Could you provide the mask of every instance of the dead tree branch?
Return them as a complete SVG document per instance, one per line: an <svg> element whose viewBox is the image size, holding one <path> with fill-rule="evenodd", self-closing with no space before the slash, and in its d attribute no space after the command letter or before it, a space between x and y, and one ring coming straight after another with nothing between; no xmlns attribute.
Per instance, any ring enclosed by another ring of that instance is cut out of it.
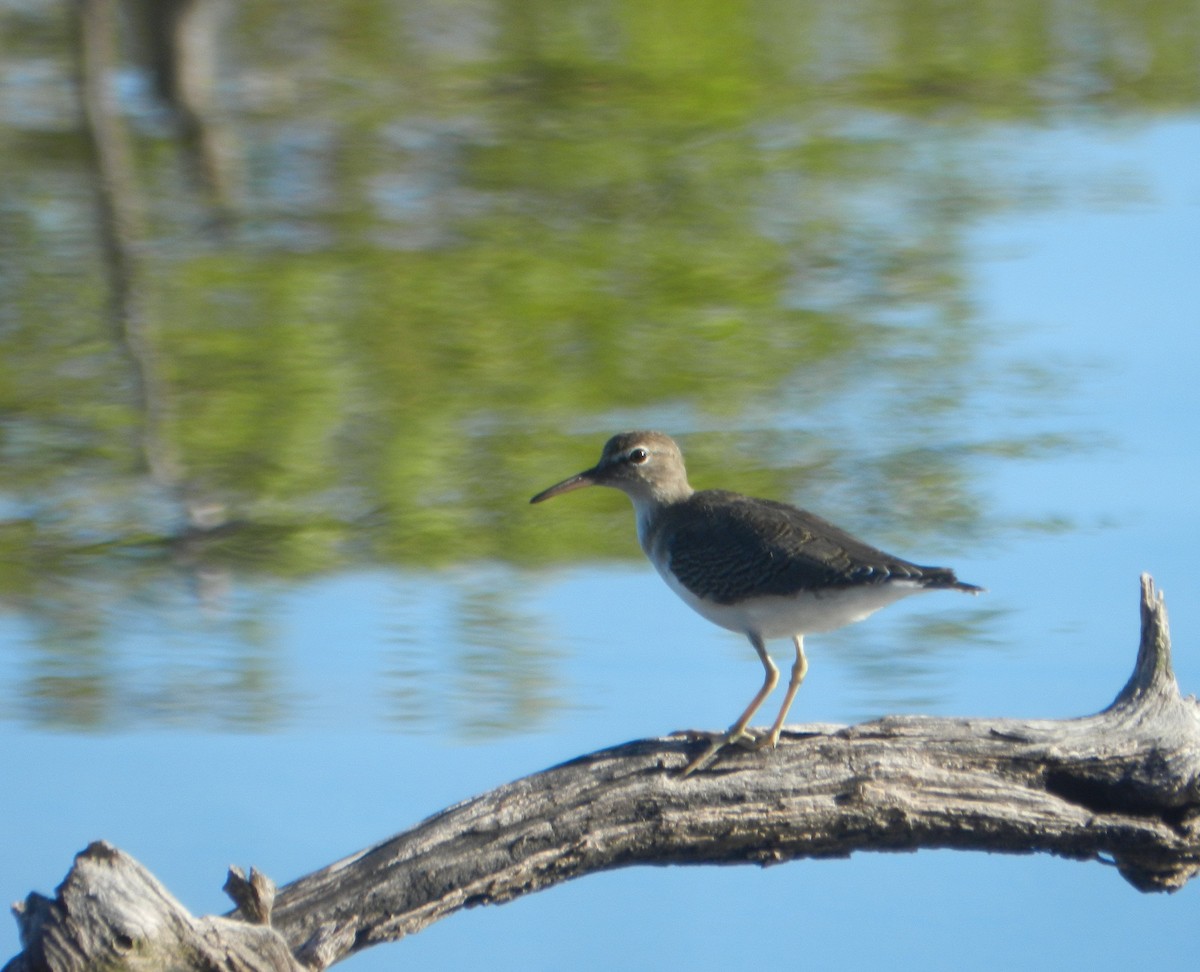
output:
<svg viewBox="0 0 1200 972"><path fill-rule="evenodd" d="M99 966L134 970L172 968L259 970L322 969L369 945L402 938L463 907L498 903L593 872L636 864L777 863L801 858L844 857L854 852L954 848L1016 853L1039 851L1074 859L1110 861L1138 891L1176 891L1200 869L1200 705L1180 696L1172 670L1165 604L1146 575L1142 580L1142 634L1134 673L1111 706L1094 716L1066 721L893 717L855 726L809 725L791 729L774 752L730 752L708 771L679 779L693 743L677 737L642 740L584 756L450 807L397 836L282 887L270 902L271 882L232 876L236 899L252 919L192 917L134 859L100 842L81 853L53 901L35 894L16 907L24 948L4 972L71 971Z"/></svg>

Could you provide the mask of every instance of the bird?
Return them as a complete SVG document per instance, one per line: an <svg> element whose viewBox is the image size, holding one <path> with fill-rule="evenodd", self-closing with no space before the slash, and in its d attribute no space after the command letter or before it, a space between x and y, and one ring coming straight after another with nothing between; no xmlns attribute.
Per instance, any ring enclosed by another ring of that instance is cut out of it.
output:
<svg viewBox="0 0 1200 972"><path fill-rule="evenodd" d="M914 593L948 589L977 595L985 589L958 580L952 568L917 565L876 548L813 513L788 504L718 489L693 490L680 448L669 435L654 431L627 431L610 437L597 464L534 495L533 505L587 486L607 486L623 491L633 503L640 546L663 580L686 604L709 621L748 638L764 668L764 682L736 721L723 733L688 733L710 744L681 771L684 778L712 763L724 747L775 748L790 708L809 667L803 646L805 635L829 632L860 620ZM764 735L748 728L752 719L779 682L779 670L765 647L767 640L791 637L796 652L782 704L770 729Z"/></svg>

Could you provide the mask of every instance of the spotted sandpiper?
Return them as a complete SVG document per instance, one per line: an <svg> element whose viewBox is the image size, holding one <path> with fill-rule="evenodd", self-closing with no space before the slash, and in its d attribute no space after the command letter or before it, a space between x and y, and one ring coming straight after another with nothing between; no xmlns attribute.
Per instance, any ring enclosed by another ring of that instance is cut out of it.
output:
<svg viewBox="0 0 1200 972"><path fill-rule="evenodd" d="M912 594L940 588L978 594L983 588L958 581L950 568L919 566L875 548L810 512L786 504L722 490L695 491L689 484L680 448L668 435L650 430L616 434L605 444L599 463L531 497L532 504L591 485L609 486L627 493L634 506L640 545L663 579L691 607L714 624L747 635L765 669L764 683L737 720L724 733L706 734L710 745L683 770L684 777L709 764L724 746L774 747L807 668L802 639L807 634L831 631L865 618L882 608ZM764 647L766 639L792 637L796 655L783 703L770 730L762 736L748 730L749 722L778 682L779 671Z"/></svg>

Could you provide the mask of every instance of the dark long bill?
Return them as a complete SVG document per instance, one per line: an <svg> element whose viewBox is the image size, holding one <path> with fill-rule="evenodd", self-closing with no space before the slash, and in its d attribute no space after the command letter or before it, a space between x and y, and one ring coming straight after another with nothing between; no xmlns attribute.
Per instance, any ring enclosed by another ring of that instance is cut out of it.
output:
<svg viewBox="0 0 1200 972"><path fill-rule="evenodd" d="M532 497L530 503L538 503L558 495L595 484L594 469L589 469L552 486Z"/></svg>

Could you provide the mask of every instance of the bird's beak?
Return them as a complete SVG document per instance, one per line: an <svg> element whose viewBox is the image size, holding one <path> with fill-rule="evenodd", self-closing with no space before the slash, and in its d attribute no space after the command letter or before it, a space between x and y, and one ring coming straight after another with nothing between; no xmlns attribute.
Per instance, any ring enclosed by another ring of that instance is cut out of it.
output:
<svg viewBox="0 0 1200 972"><path fill-rule="evenodd" d="M535 504L564 493L594 485L596 484L596 468L584 471L554 485L532 497L530 502Z"/></svg>

